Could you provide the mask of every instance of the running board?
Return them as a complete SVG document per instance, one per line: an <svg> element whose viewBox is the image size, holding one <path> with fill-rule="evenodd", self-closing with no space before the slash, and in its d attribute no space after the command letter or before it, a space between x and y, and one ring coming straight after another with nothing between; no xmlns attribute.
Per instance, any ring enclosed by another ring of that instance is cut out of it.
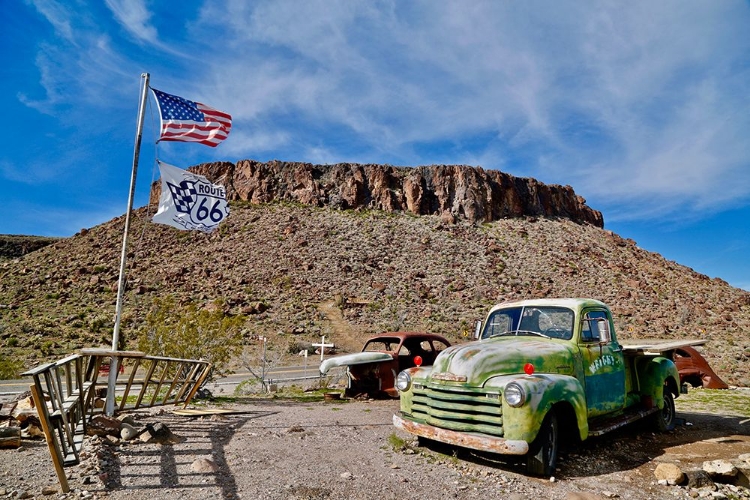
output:
<svg viewBox="0 0 750 500"><path fill-rule="evenodd" d="M660 410L657 406L648 410L631 411L614 418L595 423L589 427L589 436L599 436L644 418Z"/></svg>

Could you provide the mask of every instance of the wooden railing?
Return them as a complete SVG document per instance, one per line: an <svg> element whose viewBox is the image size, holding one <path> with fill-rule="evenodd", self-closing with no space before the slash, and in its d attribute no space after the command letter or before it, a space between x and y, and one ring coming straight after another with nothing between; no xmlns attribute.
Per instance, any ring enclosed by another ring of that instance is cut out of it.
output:
<svg viewBox="0 0 750 500"><path fill-rule="evenodd" d="M85 349L80 352L55 362L38 366L22 374L33 378L31 389L34 401L60 484L64 493L70 491L63 467L77 464L88 422L95 415L103 412L103 398L108 388L108 368L113 357L118 360L114 365L122 368L118 370L114 400L119 400L118 411L173 404L187 406L208 376L212 366L208 361L149 356L137 351L112 351L101 349Z"/></svg>

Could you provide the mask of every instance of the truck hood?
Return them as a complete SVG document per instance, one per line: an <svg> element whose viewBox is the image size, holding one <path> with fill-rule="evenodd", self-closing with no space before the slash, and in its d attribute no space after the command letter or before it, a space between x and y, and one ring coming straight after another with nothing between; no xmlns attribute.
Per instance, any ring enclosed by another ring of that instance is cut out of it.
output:
<svg viewBox="0 0 750 500"><path fill-rule="evenodd" d="M446 381L459 382L474 387L481 387L491 378L498 375L524 373L524 365L530 363L534 365L534 374L551 373L572 375L574 371L574 347L565 341L513 336L473 342L452 346L441 353L434 363L429 378L435 382Z"/></svg>

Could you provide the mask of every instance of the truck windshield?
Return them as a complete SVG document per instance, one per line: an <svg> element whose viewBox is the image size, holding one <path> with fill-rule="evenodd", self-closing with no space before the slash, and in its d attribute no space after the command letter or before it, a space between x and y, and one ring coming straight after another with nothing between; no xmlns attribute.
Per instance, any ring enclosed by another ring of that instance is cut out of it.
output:
<svg viewBox="0 0 750 500"><path fill-rule="evenodd" d="M488 319L481 337L483 339L504 335L535 335L568 340L572 338L574 319L574 312L568 308L560 307L536 306L528 306L502 309L493 312Z"/></svg>

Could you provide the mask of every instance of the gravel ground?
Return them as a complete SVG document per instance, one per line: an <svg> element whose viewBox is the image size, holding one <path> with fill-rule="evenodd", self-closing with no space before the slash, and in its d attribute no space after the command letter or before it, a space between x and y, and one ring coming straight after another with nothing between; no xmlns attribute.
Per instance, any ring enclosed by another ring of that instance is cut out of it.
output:
<svg viewBox="0 0 750 500"><path fill-rule="evenodd" d="M276 400L255 400L221 407L229 414L198 417L177 416L165 408L133 413L136 428L160 421L182 440L174 444L148 444L137 441L112 443L100 438L87 438L80 465L66 468L72 492L62 495L45 442L26 439L18 450L0 450L0 498L101 498L122 499L187 498L262 499L409 498L440 499L532 498L567 499L634 498L649 499L698 497L703 492L682 487L658 485L653 472L659 462L677 463L684 470L699 468L702 461L717 458L731 459L750 451L750 435L746 419L691 412L679 414L688 421L672 433L656 435L633 426L600 438L590 440L562 454L556 479L528 478L515 460L440 447L419 447L413 439L392 427L391 418L398 407L398 401L285 402ZM722 484L715 492L704 492L715 498L750 498L750 489Z"/></svg>

